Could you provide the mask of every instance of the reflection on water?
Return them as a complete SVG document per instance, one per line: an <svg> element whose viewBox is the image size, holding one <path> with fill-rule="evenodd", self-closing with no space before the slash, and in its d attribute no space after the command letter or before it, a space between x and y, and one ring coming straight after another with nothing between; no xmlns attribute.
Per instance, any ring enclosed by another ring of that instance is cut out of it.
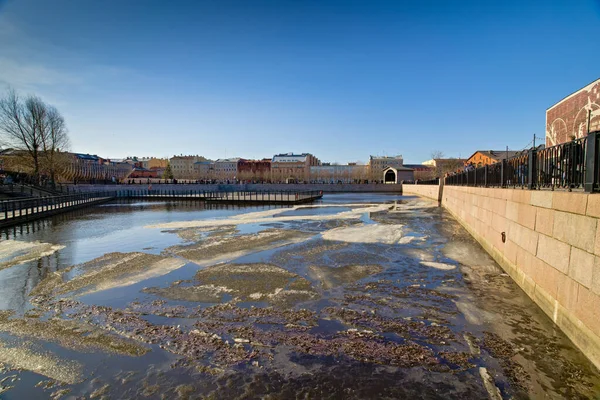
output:
<svg viewBox="0 0 600 400"><path fill-rule="evenodd" d="M79 396L121 398L185 398L191 394L221 398L258 397L361 398L487 398L498 392L503 398L562 398L593 397L600 389L599 373L455 221L434 203L417 198L385 194L328 194L312 205L244 207L188 201L124 201L78 210L0 232L2 239L66 246L51 255L0 270L0 325L0 363L6 363L0 374L5 398Z"/></svg>

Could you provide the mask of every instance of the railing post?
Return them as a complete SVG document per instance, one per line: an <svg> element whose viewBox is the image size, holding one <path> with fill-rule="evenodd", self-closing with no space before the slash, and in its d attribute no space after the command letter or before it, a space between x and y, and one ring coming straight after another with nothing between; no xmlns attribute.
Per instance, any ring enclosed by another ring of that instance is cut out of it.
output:
<svg viewBox="0 0 600 400"><path fill-rule="evenodd" d="M596 191L598 178L598 140L600 135L599 131L589 133L587 137L586 154L585 176L584 181L584 192L591 193Z"/></svg>
<svg viewBox="0 0 600 400"><path fill-rule="evenodd" d="M536 177L535 171L536 162L535 164L536 152L532 149L528 151L528 156L527 177L528 181L527 186L528 190L531 190L535 188L535 175ZM518 175L522 175L522 168L521 171Z"/></svg>
<svg viewBox="0 0 600 400"><path fill-rule="evenodd" d="M505 173L506 160L502 160L501 162L500 175L500 187L502 188L506 187L505 182L505 177L506 171Z"/></svg>
<svg viewBox="0 0 600 400"><path fill-rule="evenodd" d="M487 163L484 167L484 187L488 188L488 166Z"/></svg>

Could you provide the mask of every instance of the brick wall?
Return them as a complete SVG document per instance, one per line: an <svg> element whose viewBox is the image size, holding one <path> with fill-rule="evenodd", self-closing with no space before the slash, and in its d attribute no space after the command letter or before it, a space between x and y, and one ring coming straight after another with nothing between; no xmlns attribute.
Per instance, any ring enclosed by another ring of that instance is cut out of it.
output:
<svg viewBox="0 0 600 400"><path fill-rule="evenodd" d="M548 109L546 112L546 146L550 146L570 141L572 137L579 138L588 134L588 110L592 110L592 116L590 120L590 132L596 131L600 130L600 79L599 79L567 97Z"/></svg>

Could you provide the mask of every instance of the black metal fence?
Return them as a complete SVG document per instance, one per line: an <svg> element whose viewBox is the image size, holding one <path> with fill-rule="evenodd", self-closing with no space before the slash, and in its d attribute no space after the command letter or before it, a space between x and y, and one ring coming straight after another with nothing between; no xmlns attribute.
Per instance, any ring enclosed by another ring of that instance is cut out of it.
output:
<svg viewBox="0 0 600 400"><path fill-rule="evenodd" d="M210 201L258 202L298 202L320 198L324 192L315 190L301 191L237 191L233 190L223 191L212 191L177 189L171 189L167 190L159 189L128 189L116 192L116 197L145 198L186 198Z"/></svg>
<svg viewBox="0 0 600 400"><path fill-rule="evenodd" d="M421 180L417 180L416 179L415 184L426 185L435 185L439 184L439 179L441 178L433 178L435 179Z"/></svg>
<svg viewBox="0 0 600 400"><path fill-rule="evenodd" d="M518 187L530 189L537 189L548 188L553 190L557 188L570 190L583 188L587 192L599 191L600 187L599 177L600 166L598 154L600 147L600 132L592 132L588 136L565 143L542 149L533 149L525 151L512 158L493 164L478 168L472 168L445 178L445 185L496 187Z"/></svg>
<svg viewBox="0 0 600 400"><path fill-rule="evenodd" d="M68 195L30 198L30 199L9 200L0 202L0 222L13 219L30 216L30 215L49 212L61 209L68 208L108 198L115 198L115 192L90 192Z"/></svg>
<svg viewBox="0 0 600 400"><path fill-rule="evenodd" d="M59 210L64 211L86 204L94 204L100 201L106 201L119 198L145 198L168 199L195 199L200 201L217 202L291 204L312 201L322 197L323 191L219 191L143 189L137 190L128 189L122 190L95 192L83 192L75 194L0 201L0 226L12 221L30 220L35 214L39 217L55 213Z"/></svg>

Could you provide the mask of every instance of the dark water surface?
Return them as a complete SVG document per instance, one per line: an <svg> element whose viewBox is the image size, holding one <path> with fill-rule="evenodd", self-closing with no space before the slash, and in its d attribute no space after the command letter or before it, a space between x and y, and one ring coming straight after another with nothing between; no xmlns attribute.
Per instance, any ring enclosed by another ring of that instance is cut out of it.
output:
<svg viewBox="0 0 600 400"><path fill-rule="evenodd" d="M76 211L0 232L0 373L0 397L10 399L41 398L326 398L515 399L536 398L600 398L600 374L455 220L434 203L414 197L379 194L326 195L321 202L297 207L242 207L186 202L119 202Z"/></svg>

